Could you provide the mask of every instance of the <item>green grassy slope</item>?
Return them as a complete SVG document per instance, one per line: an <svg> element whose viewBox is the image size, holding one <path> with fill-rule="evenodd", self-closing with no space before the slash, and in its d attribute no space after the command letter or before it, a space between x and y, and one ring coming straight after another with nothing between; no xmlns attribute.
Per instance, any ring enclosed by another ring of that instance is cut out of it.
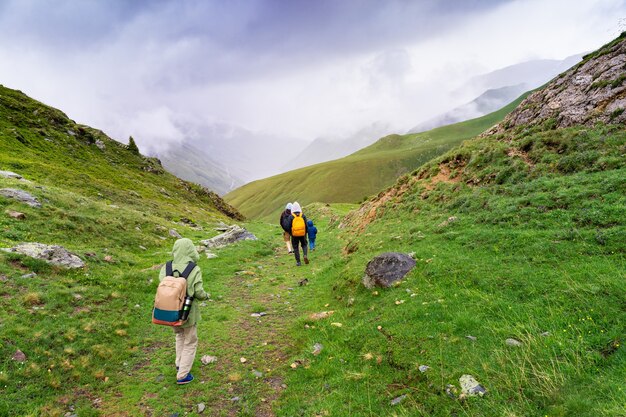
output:
<svg viewBox="0 0 626 417"><path fill-rule="evenodd" d="M168 173L162 168L158 160L137 155L127 150L126 146L109 138L101 132L90 127L78 125L60 111L29 98L20 92L0 86L0 167L4 170L12 170L41 185L62 185L65 190L77 191L86 196L154 213L170 213L172 218L188 209L179 206L179 202L193 202L192 206L202 206L205 213L222 212L229 216L240 218L239 213L227 205L214 193L196 185L179 179Z"/></svg>
<svg viewBox="0 0 626 417"><path fill-rule="evenodd" d="M265 179L252 182L227 194L224 198L249 218L275 218L288 201L299 201L302 205L314 202L333 202L356 203L394 183L397 178L466 140L480 133L503 119L505 115L515 108L525 95L514 102L498 111L482 117L416 134L404 135L391 135L383 138L372 145L344 158L295 170Z"/></svg>
<svg viewBox="0 0 626 417"><path fill-rule="evenodd" d="M304 313L292 329L296 337L303 337L301 351L292 358L306 358L307 366L296 370L286 379L291 393L283 398L278 415L362 415L435 416L466 415L514 416L626 416L623 382L626 378L624 283L626 279L626 182L626 129L622 126L598 126L591 129L578 127L559 130L520 129L510 135L473 139L401 179L397 184L349 215L343 232L336 229L338 221L318 235L318 245L339 231L345 256L338 258L341 248L334 248L335 258L314 280L304 311L334 310L329 320L311 321ZM414 252L418 265L398 287L369 291L360 284L365 266L374 255L387 251ZM459 398L459 377L470 373L489 391L485 398ZM309 353L315 342L326 347L317 358ZM521 341L520 347L507 346L507 337ZM446 394L447 386L454 385L454 399ZM402 402L394 406L390 401L404 395ZM423 373L420 365L431 367Z"/></svg>
<svg viewBox="0 0 626 417"><path fill-rule="evenodd" d="M13 171L25 177L26 181L0 177L0 188L17 188L31 193L41 201L43 208L37 209L7 198L0 198L0 247L7 248L22 242L37 242L63 245L83 259L87 265L84 269L70 271L19 255L0 251L0 415L63 415L57 411L59 402L69 401L89 416L94 409L92 393L100 390L142 351L147 339L143 332L150 314L150 293L154 293L154 271L149 268L166 258L174 240L168 233L173 228L186 237L210 237L216 233L211 229L215 223L240 218L240 214L213 193L193 184L182 181L163 170L157 161L135 154L98 131L85 126L78 126L61 112L29 98L17 91L0 86L0 169ZM18 348L28 356L24 364L11 359ZM6 211L23 212L27 218L20 220L10 217Z"/></svg>

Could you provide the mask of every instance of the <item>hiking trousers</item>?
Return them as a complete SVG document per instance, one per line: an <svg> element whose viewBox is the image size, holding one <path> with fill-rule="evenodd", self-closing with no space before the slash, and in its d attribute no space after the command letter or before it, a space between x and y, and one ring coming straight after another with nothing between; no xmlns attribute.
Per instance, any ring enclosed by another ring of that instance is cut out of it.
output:
<svg viewBox="0 0 626 417"><path fill-rule="evenodd" d="M300 262L300 254L299 245L303 246L302 247L303 255L306 259L307 257L307 241L305 236L302 236L298 237L292 236L291 240L293 247L295 258L298 263Z"/></svg>
<svg viewBox="0 0 626 417"><path fill-rule="evenodd" d="M197 325L193 325L185 328L177 327L173 328L175 334L176 344L176 366L179 367L177 374L177 380L185 378L191 369L195 358L198 343L197 332Z"/></svg>
<svg viewBox="0 0 626 417"><path fill-rule="evenodd" d="M314 238L310 238L309 241L309 248L310 250L314 250L315 248L315 240Z"/></svg>
<svg viewBox="0 0 626 417"><path fill-rule="evenodd" d="M290 253L294 250L293 249L291 242L291 235L287 232L285 231L283 235L289 254Z"/></svg>

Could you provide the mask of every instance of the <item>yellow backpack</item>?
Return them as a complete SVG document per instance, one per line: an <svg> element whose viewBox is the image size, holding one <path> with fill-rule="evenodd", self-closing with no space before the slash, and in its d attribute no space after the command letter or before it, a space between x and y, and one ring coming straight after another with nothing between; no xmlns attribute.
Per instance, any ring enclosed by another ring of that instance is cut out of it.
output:
<svg viewBox="0 0 626 417"><path fill-rule="evenodd" d="M300 237L305 236L306 231L306 227L305 222L302 216L303 215L299 215L293 214L294 218L292 224L292 236L296 237Z"/></svg>

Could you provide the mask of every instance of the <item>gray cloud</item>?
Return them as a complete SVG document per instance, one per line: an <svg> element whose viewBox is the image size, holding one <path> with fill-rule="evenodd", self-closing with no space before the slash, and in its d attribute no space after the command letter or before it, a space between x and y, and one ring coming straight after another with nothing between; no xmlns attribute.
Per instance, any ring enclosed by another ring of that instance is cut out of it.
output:
<svg viewBox="0 0 626 417"><path fill-rule="evenodd" d="M393 130L403 131L426 119L477 97L461 88L472 76L531 58L560 58L597 47L611 38L618 16L626 16L626 0L592 0L574 3L566 0L421 0L348 0L230 0L226 1L132 0L0 0L0 83L23 91L63 110L78 121L98 127L122 141L132 134L144 150L163 151L170 144L184 140L190 130L214 124L240 126L265 141L288 137L310 140L316 137L348 137L364 127L379 122Z"/></svg>

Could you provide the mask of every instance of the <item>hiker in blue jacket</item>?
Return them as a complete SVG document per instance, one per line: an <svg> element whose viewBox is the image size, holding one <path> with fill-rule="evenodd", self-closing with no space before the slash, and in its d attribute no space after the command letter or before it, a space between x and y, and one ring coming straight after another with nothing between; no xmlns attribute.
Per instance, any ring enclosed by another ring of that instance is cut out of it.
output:
<svg viewBox="0 0 626 417"><path fill-rule="evenodd" d="M313 221L308 219L307 224L307 231L309 242L309 249L312 251L316 250L315 249L315 244L317 232L317 228L315 227Z"/></svg>

